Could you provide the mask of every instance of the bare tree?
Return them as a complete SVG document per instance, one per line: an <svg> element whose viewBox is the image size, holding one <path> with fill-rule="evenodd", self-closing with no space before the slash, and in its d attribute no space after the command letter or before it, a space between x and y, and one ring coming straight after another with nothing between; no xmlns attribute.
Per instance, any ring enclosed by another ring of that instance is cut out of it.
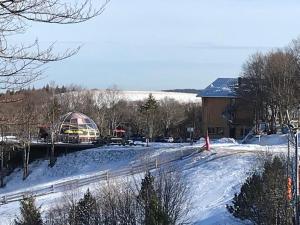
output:
<svg viewBox="0 0 300 225"><path fill-rule="evenodd" d="M4 0L0 2L0 88L5 90L18 89L27 85L38 79L42 72L42 66L47 63L64 59L77 53L80 48L65 51L65 52L58 54L54 52L54 44L45 49L40 49L38 41L34 41L32 44L26 45L22 44L18 45L10 43L11 37L26 32L28 28L27 23L30 21L42 23L68 24L84 22L102 13L109 1L107 0L97 8L92 7L92 3L91 0L85 0L73 3L62 0Z"/></svg>
<svg viewBox="0 0 300 225"><path fill-rule="evenodd" d="M188 188L180 173L165 170L161 170L153 176L151 175L151 180L147 179L147 174L140 184L140 179L136 180L136 177L131 180L124 181L110 180L105 183L101 182L94 192L88 190L82 199L76 191L67 192L66 196L61 204L47 211L45 218L45 224L50 225L66 225L89 224L93 225L100 224L112 224L133 225L150 224L146 222L149 214L145 215L145 210L151 214L155 213L155 217L151 217L152 224L177 225L187 224L187 219L189 208ZM151 190L151 196L146 192ZM82 221L89 221L89 223L82 223ZM147 204L144 203L147 197Z"/></svg>
<svg viewBox="0 0 300 225"><path fill-rule="evenodd" d="M52 94L49 99L47 103L47 111L46 115L47 117L47 123L50 124L50 139L51 137L50 144L51 142L50 158L49 165L52 166L54 165L56 161L55 154L55 144L57 136L57 132L59 132L57 126L59 120L60 112L61 111L59 102L54 90L53 88L52 90Z"/></svg>
<svg viewBox="0 0 300 225"><path fill-rule="evenodd" d="M33 138L33 137L37 137L37 130L38 120L37 113L38 115L37 108L35 102L35 100L31 94L25 94L24 99L20 104L20 110L18 113L18 117L16 122L18 133L17 131L20 146L20 150L21 148L23 152L23 179L26 179L29 174L29 163L30 157L31 145Z"/></svg>
<svg viewBox="0 0 300 225"><path fill-rule="evenodd" d="M166 98L159 102L160 107L159 108L161 119L163 125L164 135L165 137L170 135L170 130L172 127L173 126L174 127L184 120L185 118L183 105L173 99L167 98Z"/></svg>
<svg viewBox="0 0 300 225"><path fill-rule="evenodd" d="M117 86L113 86L112 88L109 88L105 90L103 97L104 104L106 105L107 109L107 117L109 124L109 135L113 135L113 132L117 127L120 122L120 114L117 107L118 103L122 100L122 93L118 88Z"/></svg>
<svg viewBox="0 0 300 225"><path fill-rule="evenodd" d="M105 136L107 129L107 120L106 122L107 114L107 107L104 100L104 94L103 92L99 92L95 98L95 105L96 113L95 120L98 126L99 132L100 132L100 136Z"/></svg>
<svg viewBox="0 0 300 225"><path fill-rule="evenodd" d="M267 96L266 93L265 71L266 57L263 55L258 53L249 57L247 61L243 66L242 77L240 81L236 87L234 87L236 92L250 108L253 112L255 116L255 120L256 130L258 131L259 120L267 120L266 109L266 101L265 97Z"/></svg>
<svg viewBox="0 0 300 225"><path fill-rule="evenodd" d="M186 224L188 220L187 216L190 210L189 207L190 200L188 197L189 190L186 183L183 179L182 174L178 172L173 172L164 170L160 170L156 179L155 186L158 198L161 203L162 209L168 217L168 224Z"/></svg>
<svg viewBox="0 0 300 225"><path fill-rule="evenodd" d="M256 132L258 129L259 121L269 122L271 132L276 132L275 124L278 120L281 126L285 123L289 123L290 119L289 112L299 105L299 66L297 49L279 49L263 55L261 54L256 54L250 57L244 66L242 76L239 83L235 88L237 95L243 99L245 103L244 107L249 107L252 109L255 116Z"/></svg>
<svg viewBox="0 0 300 225"><path fill-rule="evenodd" d="M6 174L5 173L5 166L4 168L5 160L5 153L6 153L8 148L7 144L7 140L5 136L5 131L7 130L7 126L4 124L2 123L6 121L1 121L0 128L1 135L0 142L0 176L0 187L4 187L5 186L4 182L4 178Z"/></svg>

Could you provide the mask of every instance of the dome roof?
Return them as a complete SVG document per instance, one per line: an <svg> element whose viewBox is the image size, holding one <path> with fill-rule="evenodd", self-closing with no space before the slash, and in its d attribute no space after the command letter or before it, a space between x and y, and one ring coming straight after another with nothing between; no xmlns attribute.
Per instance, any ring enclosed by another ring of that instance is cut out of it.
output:
<svg viewBox="0 0 300 225"><path fill-rule="evenodd" d="M61 117L61 124L66 124L83 125L88 124L92 127L90 128L98 129L98 128L94 121L90 118L84 114L77 112L69 112Z"/></svg>
<svg viewBox="0 0 300 225"><path fill-rule="evenodd" d="M98 128L96 124L92 119L85 115L81 113L77 112L69 112L61 117L60 122L58 126L58 131L59 135L62 135L61 138L64 141L69 140L69 137L75 137L82 142L88 142L94 140L99 136L99 132Z"/></svg>

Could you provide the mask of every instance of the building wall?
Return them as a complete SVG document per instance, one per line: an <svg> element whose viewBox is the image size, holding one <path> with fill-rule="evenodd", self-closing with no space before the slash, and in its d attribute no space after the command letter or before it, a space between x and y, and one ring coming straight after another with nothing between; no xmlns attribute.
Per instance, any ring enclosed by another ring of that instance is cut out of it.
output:
<svg viewBox="0 0 300 225"><path fill-rule="evenodd" d="M245 136L248 132L252 125L251 112L244 107L240 104L240 100L235 98L213 97L202 97L203 117L203 128L205 133L207 130L211 138L231 137L236 138L241 138ZM228 120L224 114L225 110L231 105L235 107L234 113L232 115L232 119L229 123Z"/></svg>
<svg viewBox="0 0 300 225"><path fill-rule="evenodd" d="M203 125L204 131L206 131L210 128L223 129L223 134L219 131L215 131L213 135L213 132L209 131L209 135L214 138L223 137L228 137L229 135L229 129L226 121L222 116L223 113L225 109L230 102L230 99L226 98L202 98L203 116Z"/></svg>

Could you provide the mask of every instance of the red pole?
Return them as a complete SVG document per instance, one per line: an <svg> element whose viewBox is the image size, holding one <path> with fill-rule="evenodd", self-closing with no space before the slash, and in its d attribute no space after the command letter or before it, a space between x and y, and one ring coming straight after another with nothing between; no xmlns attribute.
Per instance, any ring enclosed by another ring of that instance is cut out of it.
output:
<svg viewBox="0 0 300 225"><path fill-rule="evenodd" d="M206 143L206 150L209 151L210 149L210 142L208 132L207 130L205 141Z"/></svg>

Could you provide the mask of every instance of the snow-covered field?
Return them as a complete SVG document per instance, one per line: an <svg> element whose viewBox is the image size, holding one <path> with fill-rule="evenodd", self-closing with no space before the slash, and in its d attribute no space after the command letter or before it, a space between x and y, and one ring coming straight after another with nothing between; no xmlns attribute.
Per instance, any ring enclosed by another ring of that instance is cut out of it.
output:
<svg viewBox="0 0 300 225"><path fill-rule="evenodd" d="M200 103L201 102L201 98L196 96L198 95L196 94L172 92L152 91L124 91L123 93L126 100L133 101L143 100L147 99L150 93L154 96L154 98L158 100L162 100L165 98L171 98L176 100L182 103L187 103L192 102L196 103L196 102Z"/></svg>
<svg viewBox="0 0 300 225"><path fill-rule="evenodd" d="M120 91L119 93L119 97L125 100L130 101L141 101L147 99L150 93L154 96L155 99L159 101L164 99L167 98L173 99L181 103L201 103L201 97L197 97L197 94L188 93L174 92L154 91ZM96 97L103 94L105 95L105 90L90 90L87 92L92 93ZM85 92L87 91L82 91Z"/></svg>
<svg viewBox="0 0 300 225"><path fill-rule="evenodd" d="M253 144L242 145L231 139L224 139L213 141L211 152L196 153L203 144L202 140L194 146L190 146L186 144L161 144L155 143L149 148L140 146L130 147L119 147L117 146L92 149L70 154L59 158L56 165L52 168L49 168L46 161L39 161L30 165L31 173L25 181L21 180L22 171L17 170L7 178L7 185L4 189L0 189L0 195L8 195L13 192L35 189L41 188L44 185L54 184L59 182L91 176L92 174L110 171L115 171L130 165L142 164L153 158L159 159L171 157L179 152L191 151L193 148L196 152L190 157L179 160L175 163L176 167L183 171L184 178L192 191L190 194L192 199L189 217L191 223L196 225L200 224L209 225L226 224L231 225L243 223L233 218L226 210L226 204L229 204L235 192L237 192L249 173L257 166L257 159L258 153L269 152L284 153L287 147L286 142L287 138L283 135L263 136L258 144L258 140L253 140ZM11 220L18 212L19 202L13 202L5 205L0 205L0 225L9 224ZM59 202L63 193L57 192L37 198L37 203L42 206L42 210L46 210L50 205ZM94 184L90 184L80 188L83 192L87 187L92 188Z"/></svg>

